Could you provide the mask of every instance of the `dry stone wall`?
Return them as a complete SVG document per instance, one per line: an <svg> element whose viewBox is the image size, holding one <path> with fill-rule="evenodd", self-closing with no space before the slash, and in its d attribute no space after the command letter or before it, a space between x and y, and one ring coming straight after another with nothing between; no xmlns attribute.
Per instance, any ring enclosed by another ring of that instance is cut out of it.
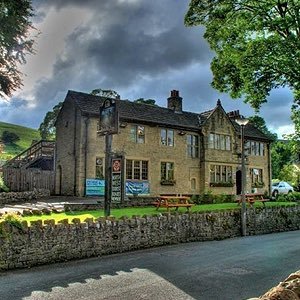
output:
<svg viewBox="0 0 300 300"><path fill-rule="evenodd" d="M22 230L8 223L2 224L0 235L0 270L29 267L31 266L115 253L119 253L132 250L185 242L197 241L218 240L240 236L240 210L229 210L229 211L175 214L165 214L154 216L137 217L130 219L110 219L100 218L94 223L91 219L82 224L77 218L70 225L66 220L56 225L53 220L46 221L44 226L40 221L34 222L30 228L25 221ZM250 235L290 230L296 230L300 228L300 206L294 206L275 209L271 208L261 209L249 209L248 217L248 231Z"/></svg>
<svg viewBox="0 0 300 300"><path fill-rule="evenodd" d="M31 201L44 198L45 197L49 197L50 195L50 191L46 189L34 189L33 191L17 192L4 192L0 193L0 206L2 205L14 203L24 202Z"/></svg>

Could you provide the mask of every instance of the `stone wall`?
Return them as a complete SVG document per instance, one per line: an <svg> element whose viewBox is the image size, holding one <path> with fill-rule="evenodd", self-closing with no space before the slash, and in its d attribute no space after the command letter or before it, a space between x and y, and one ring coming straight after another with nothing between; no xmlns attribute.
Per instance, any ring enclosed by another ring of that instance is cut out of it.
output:
<svg viewBox="0 0 300 300"><path fill-rule="evenodd" d="M282 300L280 299L287 300L295 300L300 299L300 271L297 271L297 272L290 274L288 278L287 278L282 282L281 282L275 287L270 290L259 298L252 298L247 300Z"/></svg>
<svg viewBox="0 0 300 300"><path fill-rule="evenodd" d="M4 192L0 193L0 206L6 204L10 204L20 202L26 202L44 198L45 197L49 197L50 195L50 191L45 189L34 189L33 191L17 192Z"/></svg>
<svg viewBox="0 0 300 300"><path fill-rule="evenodd" d="M71 225L63 220L60 224L55 225L53 220L46 221L44 227L40 220L28 227L26 221L20 229L7 223L2 224L0 234L0 270L19 268L89 257L117 253L139 249L178 243L196 241L218 240L240 236L240 210L229 210L216 212L199 212L179 214L163 214L155 216L136 217L131 219L110 219L100 218L95 222L88 220L84 223L80 223L78 219L74 219ZM300 228L300 206L282 208L250 209L247 217L248 233L252 235L257 234L276 232L287 230L296 230Z"/></svg>

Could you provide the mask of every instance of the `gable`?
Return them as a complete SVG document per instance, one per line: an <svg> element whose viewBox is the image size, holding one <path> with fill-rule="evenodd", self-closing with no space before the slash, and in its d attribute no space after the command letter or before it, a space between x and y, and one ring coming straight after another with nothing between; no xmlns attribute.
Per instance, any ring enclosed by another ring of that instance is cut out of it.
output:
<svg viewBox="0 0 300 300"><path fill-rule="evenodd" d="M202 131L204 135L206 135L210 132L219 133L221 134L232 135L235 133L235 128L232 122L226 113L221 105L217 105L215 109L211 111L210 112L205 121L202 125Z"/></svg>

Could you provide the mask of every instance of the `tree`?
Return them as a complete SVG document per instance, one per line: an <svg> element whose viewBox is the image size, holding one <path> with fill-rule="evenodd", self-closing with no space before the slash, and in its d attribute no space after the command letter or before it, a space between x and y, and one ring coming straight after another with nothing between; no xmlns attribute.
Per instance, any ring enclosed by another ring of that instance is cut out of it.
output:
<svg viewBox="0 0 300 300"><path fill-rule="evenodd" d="M277 140L277 134L270 131L269 130L266 125L265 120L261 117L257 115L256 115L248 118L250 122L251 123L257 128L261 131L272 140L275 141Z"/></svg>
<svg viewBox="0 0 300 300"><path fill-rule="evenodd" d="M272 171L272 177L280 180L284 180L285 179L282 175L282 171L284 167L284 166L288 166L292 164L293 160L293 155L292 151L291 142L289 141L282 141L278 140L278 141L272 144L271 151Z"/></svg>
<svg viewBox="0 0 300 300"><path fill-rule="evenodd" d="M41 137L44 140L51 140L55 138L56 131L55 128L55 123L58 115L62 107L63 103L64 102L59 102L58 104L54 106L52 111L47 112L42 123L40 125L38 130L39 130Z"/></svg>
<svg viewBox="0 0 300 300"><path fill-rule="evenodd" d="M300 118L299 114L300 100L300 2L295 0L191 0L188 12L185 17L185 24L189 26L203 25L207 28L204 35L215 54L211 64L213 75L212 86L222 92L229 92L232 98L245 97L245 101L257 110L266 101L271 90L278 87L288 87L293 91L295 104L293 108L293 120L296 126L296 137L300 138Z"/></svg>
<svg viewBox="0 0 300 300"><path fill-rule="evenodd" d="M20 138L16 133L8 131L4 130L6 131L3 131L2 136L1 138L4 144L11 144L15 142L20 140Z"/></svg>
<svg viewBox="0 0 300 300"><path fill-rule="evenodd" d="M149 99L139 98L135 100L132 102L145 104L153 106L157 106L156 103L156 101L152 99Z"/></svg>
<svg viewBox="0 0 300 300"><path fill-rule="evenodd" d="M93 95L98 95L102 97L111 98L113 98L120 99L120 95L116 92L117 91L111 90L95 89L93 90L92 90L90 94Z"/></svg>
<svg viewBox="0 0 300 300"><path fill-rule="evenodd" d="M2 0L0 3L0 79L0 96L11 96L12 92L20 88L22 84L21 73L18 68L18 65L26 62L25 57L26 53L33 53L33 40L29 36L30 29L33 29L30 19L33 15L33 11L30 0Z"/></svg>

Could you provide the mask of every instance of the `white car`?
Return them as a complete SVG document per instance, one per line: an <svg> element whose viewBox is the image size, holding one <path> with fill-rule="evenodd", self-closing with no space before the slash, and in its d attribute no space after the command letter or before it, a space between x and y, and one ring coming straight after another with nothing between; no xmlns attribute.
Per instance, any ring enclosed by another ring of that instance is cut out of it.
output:
<svg viewBox="0 0 300 300"><path fill-rule="evenodd" d="M286 182L281 181L281 182L272 183L272 195L273 197L277 197L278 194L287 194L294 191L293 187L289 184Z"/></svg>

